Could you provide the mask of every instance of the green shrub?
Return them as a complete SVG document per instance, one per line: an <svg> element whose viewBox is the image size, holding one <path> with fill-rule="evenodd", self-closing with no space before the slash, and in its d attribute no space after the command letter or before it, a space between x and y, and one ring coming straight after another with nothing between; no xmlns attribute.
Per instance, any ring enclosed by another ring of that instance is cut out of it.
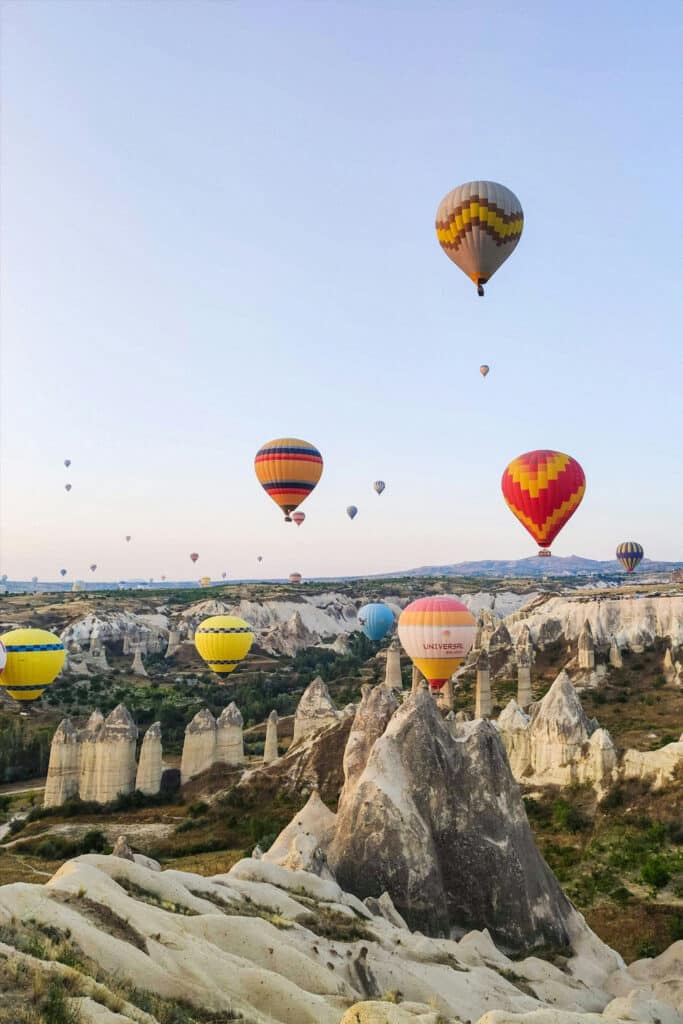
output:
<svg viewBox="0 0 683 1024"><path fill-rule="evenodd" d="M663 888L669 881L671 876L664 858L656 855L651 855L642 867L640 873L641 879L647 884L656 889Z"/></svg>
<svg viewBox="0 0 683 1024"><path fill-rule="evenodd" d="M556 828L569 831L573 833L586 829L590 824L587 820L576 808L563 798L560 798L553 803L552 812L552 820Z"/></svg>

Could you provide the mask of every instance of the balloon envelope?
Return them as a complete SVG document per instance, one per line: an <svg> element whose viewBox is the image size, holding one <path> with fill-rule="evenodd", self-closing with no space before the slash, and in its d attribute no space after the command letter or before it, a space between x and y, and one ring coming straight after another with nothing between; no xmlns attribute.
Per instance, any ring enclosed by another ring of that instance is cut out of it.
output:
<svg viewBox="0 0 683 1024"><path fill-rule="evenodd" d="M386 487L385 481L380 480L374 481L373 487L375 491L378 495L382 494Z"/></svg>
<svg viewBox="0 0 683 1024"><path fill-rule="evenodd" d="M65 459L64 461L64 465L66 468L70 467L71 463L71 460L69 459Z"/></svg>
<svg viewBox="0 0 683 1024"><path fill-rule="evenodd" d="M321 454L315 446L308 442L297 438L280 438L271 441L263 445L256 454L254 465L257 478L266 492L285 514L285 521L291 521L291 514L311 493L320 479L323 471L323 462Z"/></svg>
<svg viewBox="0 0 683 1024"><path fill-rule="evenodd" d="M199 582L200 586L205 587L210 586L211 582L211 578L207 576L204 576L200 578Z"/></svg>
<svg viewBox="0 0 683 1024"><path fill-rule="evenodd" d="M439 205L436 216L436 230L439 243L446 254L476 285L480 295L484 294L483 286L510 255L518 243L523 229L523 212L518 198L505 186L489 181L473 181L459 186L447 194Z"/></svg>
<svg viewBox="0 0 683 1024"><path fill-rule="evenodd" d="M536 541L542 549L547 549L563 527L574 513L583 499L586 484L585 475L579 463L569 455L551 450L536 450L520 456L512 461L503 472L501 483L504 498L509 508Z"/></svg>
<svg viewBox="0 0 683 1024"><path fill-rule="evenodd" d="M195 552L192 552L189 557L194 564L198 560L199 556L199 554Z"/></svg>
<svg viewBox="0 0 683 1024"><path fill-rule="evenodd" d="M45 630L28 628L9 631L1 639L7 654L6 665L2 677L2 686L16 701L29 702L37 699L54 680L64 664L66 653L63 643L58 636Z"/></svg>
<svg viewBox="0 0 683 1024"><path fill-rule="evenodd" d="M350 519L353 520L358 513L358 509L355 505L351 505L347 507L346 512Z"/></svg>
<svg viewBox="0 0 683 1024"><path fill-rule="evenodd" d="M69 483L65 485L65 489L68 493L72 489L72 485Z"/></svg>
<svg viewBox="0 0 683 1024"><path fill-rule="evenodd" d="M488 374L490 372L490 368L487 364L482 364L479 369L480 370L480 374L485 378Z"/></svg>
<svg viewBox="0 0 683 1024"><path fill-rule="evenodd" d="M223 579L227 578L227 572L223 571L222 574L221 573Z"/></svg>
<svg viewBox="0 0 683 1024"><path fill-rule="evenodd" d="M358 612L357 617L363 632L369 639L376 642L382 640L393 627L395 619L392 611L385 603L371 603L361 607Z"/></svg>
<svg viewBox="0 0 683 1024"><path fill-rule="evenodd" d="M400 615L398 625L398 635L404 649L416 666L429 682L431 689L439 690L453 673L470 651L476 635L476 620L464 604L452 598L420 598L407 606Z"/></svg>
<svg viewBox="0 0 683 1024"><path fill-rule="evenodd" d="M292 584L300 584L302 581L302 575L296 572L289 575L289 582Z"/></svg>
<svg viewBox="0 0 683 1024"><path fill-rule="evenodd" d="M219 675L226 675L234 671L247 654L253 642L254 635L250 626L243 619L233 616L219 615L210 617L200 623L195 633L195 645L198 652L209 667Z"/></svg>
<svg viewBox="0 0 683 1024"><path fill-rule="evenodd" d="M126 542L130 542L131 538L131 535L126 535L125 538Z"/></svg>
<svg viewBox="0 0 683 1024"><path fill-rule="evenodd" d="M628 573L632 573L644 556L644 549L639 543L632 541L627 541L618 545L616 552L616 557Z"/></svg>
<svg viewBox="0 0 683 1024"><path fill-rule="evenodd" d="M60 574L62 577L66 575L67 574L67 570L66 568L62 568L61 570L60 568Z"/></svg>
<svg viewBox="0 0 683 1024"><path fill-rule="evenodd" d="M263 560L263 556L257 556L257 560L260 564Z"/></svg>
<svg viewBox="0 0 683 1024"><path fill-rule="evenodd" d="M301 526L305 519L306 518L305 513L297 511L292 514L292 520L297 526Z"/></svg>
<svg viewBox="0 0 683 1024"><path fill-rule="evenodd" d="M93 573L97 568L97 564L93 563L94 564L91 564L89 568Z"/></svg>

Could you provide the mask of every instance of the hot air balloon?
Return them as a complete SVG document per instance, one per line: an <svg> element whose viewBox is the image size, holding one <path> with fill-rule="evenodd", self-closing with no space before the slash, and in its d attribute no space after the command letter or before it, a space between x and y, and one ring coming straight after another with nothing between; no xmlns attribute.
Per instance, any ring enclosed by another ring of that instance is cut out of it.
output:
<svg viewBox="0 0 683 1024"><path fill-rule="evenodd" d="M257 560L260 564L263 560L263 556L259 555L258 557L257 555Z"/></svg>
<svg viewBox="0 0 683 1024"><path fill-rule="evenodd" d="M569 455L550 450L537 450L520 456L512 461L504 470L501 483L504 499L513 513L541 547L539 555L548 557L553 540L577 509L584 495L586 483L583 470L579 463Z"/></svg>
<svg viewBox="0 0 683 1024"><path fill-rule="evenodd" d="M311 443L295 438L282 438L273 440L263 445L256 454L254 465L257 477L266 492L284 513L286 523L292 521L291 514L311 493L320 479L323 469L323 461L320 452Z"/></svg>
<svg viewBox="0 0 683 1024"><path fill-rule="evenodd" d="M67 569L65 568L63 568L59 570L61 576L64 577L67 573Z"/></svg>
<svg viewBox="0 0 683 1024"><path fill-rule="evenodd" d="M436 230L439 243L446 254L474 283L480 296L484 295L484 286L515 248L521 236L523 225L523 212L519 200L509 189L497 183L488 181L474 181L459 186L446 195L439 205L436 216Z"/></svg>
<svg viewBox="0 0 683 1024"><path fill-rule="evenodd" d="M162 581L165 581L166 580L166 576L164 575L163 575L160 577Z"/></svg>
<svg viewBox="0 0 683 1024"><path fill-rule="evenodd" d="M292 515L292 520L299 528L306 519L305 513L296 511Z"/></svg>
<svg viewBox="0 0 683 1024"><path fill-rule="evenodd" d="M38 583L38 578L37 576L33 576L31 580L32 584L35 585Z"/></svg>
<svg viewBox="0 0 683 1024"><path fill-rule="evenodd" d="M226 675L232 672L246 656L252 644L254 637L251 627L243 619L232 616L219 615L208 618L200 623L195 633L195 644L197 651L210 668L219 675Z"/></svg>
<svg viewBox="0 0 683 1024"><path fill-rule="evenodd" d="M292 584L300 584L302 581L302 576L299 572L294 572L289 575L289 582Z"/></svg>
<svg viewBox="0 0 683 1024"><path fill-rule="evenodd" d="M68 482L65 486L65 490L69 493L72 488L72 485L69 483Z"/></svg>
<svg viewBox="0 0 683 1024"><path fill-rule="evenodd" d="M71 464L71 460L67 458L67 459L64 460L64 466L67 468L69 468Z"/></svg>
<svg viewBox="0 0 683 1024"><path fill-rule="evenodd" d="M189 557L194 564L198 560L199 556L199 554L195 552L192 552Z"/></svg>
<svg viewBox="0 0 683 1024"><path fill-rule="evenodd" d="M488 374L490 371L490 367L486 364L482 364L479 369L480 374L485 378Z"/></svg>
<svg viewBox="0 0 683 1024"><path fill-rule="evenodd" d="M95 563L94 563L89 566L91 572L94 572L97 568L97 564Z"/></svg>
<svg viewBox="0 0 683 1024"><path fill-rule="evenodd" d="M227 577L227 572L225 571L223 571L222 574L221 573L223 579L226 579Z"/></svg>
<svg viewBox="0 0 683 1024"><path fill-rule="evenodd" d="M373 487L375 491L378 495L382 494L386 487L386 483L382 480L378 480L374 482Z"/></svg>
<svg viewBox="0 0 683 1024"><path fill-rule="evenodd" d="M200 578L199 582L200 586L205 587L207 587L211 585L211 578L207 576L204 576Z"/></svg>
<svg viewBox="0 0 683 1024"><path fill-rule="evenodd" d="M358 509L355 505L351 505L347 507L346 512L349 518L352 520L355 518L358 513Z"/></svg>
<svg viewBox="0 0 683 1024"><path fill-rule="evenodd" d="M382 640L394 625L394 614L385 603L370 603L361 607L357 614L358 621L362 628L363 633L371 640L376 642Z"/></svg>
<svg viewBox="0 0 683 1024"><path fill-rule="evenodd" d="M476 620L464 604L452 598L445 597L435 598L416 599L403 610L398 620L398 633L402 646L415 665L428 681L432 690L439 690L462 662L472 647L476 633Z"/></svg>
<svg viewBox="0 0 683 1024"><path fill-rule="evenodd" d="M629 574L633 572L644 556L644 549L639 543L632 541L627 541L619 544L616 550L616 557Z"/></svg>
<svg viewBox="0 0 683 1024"><path fill-rule="evenodd" d="M131 535L126 535L125 538L126 542L130 542L132 538Z"/></svg>
<svg viewBox="0 0 683 1024"><path fill-rule="evenodd" d="M2 677L2 686L16 701L25 702L36 700L54 680L62 668L66 655L64 645L58 636L42 629L23 628L10 631L1 638L7 653L7 661Z"/></svg>

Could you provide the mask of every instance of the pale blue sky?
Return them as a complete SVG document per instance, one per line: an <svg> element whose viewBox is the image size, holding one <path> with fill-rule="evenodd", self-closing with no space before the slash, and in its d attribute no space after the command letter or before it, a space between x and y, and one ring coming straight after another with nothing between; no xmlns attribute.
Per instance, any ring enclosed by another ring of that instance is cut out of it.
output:
<svg viewBox="0 0 683 1024"><path fill-rule="evenodd" d="M610 558L618 541L636 538L653 558L683 559L681 199L681 7L675 3L380 3L32 2L3 3L2 132L3 409L1 570L15 577L84 576L94 560L100 577L257 575L257 553L265 575L363 573L466 559L531 555L536 546L502 502L499 477L510 458L535 447L559 448L581 461L589 481L583 505L552 547L556 553ZM437 204L448 190L472 178L498 179L520 196L526 218L522 241L481 298L439 249L432 227ZM322 450L326 468L301 529L286 525L256 482L251 461L260 443L282 434L308 438ZM370 488L379 476L388 482L381 499ZM349 502L361 509L353 524L344 515ZM493 367L485 382L477 370L482 361ZM191 549L202 555L195 571L188 560Z"/></svg>

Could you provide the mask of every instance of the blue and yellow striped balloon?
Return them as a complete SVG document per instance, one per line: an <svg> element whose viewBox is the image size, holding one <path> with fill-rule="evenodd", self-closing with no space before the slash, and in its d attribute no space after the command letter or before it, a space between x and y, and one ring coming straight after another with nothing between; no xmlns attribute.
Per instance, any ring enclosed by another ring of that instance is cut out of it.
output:
<svg viewBox="0 0 683 1024"><path fill-rule="evenodd" d="M0 680L2 687L17 701L28 702L38 699L47 687L52 684L62 668L66 657L66 653L63 643L57 635L41 629L24 628L10 631L1 638L7 653L7 661Z"/></svg>
<svg viewBox="0 0 683 1024"><path fill-rule="evenodd" d="M632 541L627 541L618 545L616 552L616 557L629 574L633 572L644 556L644 552L643 548L639 543Z"/></svg>

